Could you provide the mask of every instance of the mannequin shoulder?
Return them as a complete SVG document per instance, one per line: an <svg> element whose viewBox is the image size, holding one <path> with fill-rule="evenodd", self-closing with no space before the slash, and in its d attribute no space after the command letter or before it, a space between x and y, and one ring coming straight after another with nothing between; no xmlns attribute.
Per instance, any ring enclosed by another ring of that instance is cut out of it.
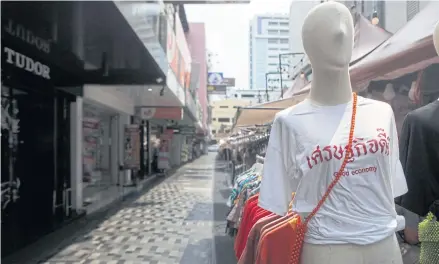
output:
<svg viewBox="0 0 439 264"><path fill-rule="evenodd" d="M386 102L381 101L369 98L361 97L359 95L358 107L363 108L372 108L378 110L382 113L389 112L393 113L393 109L392 109L391 105Z"/></svg>
<svg viewBox="0 0 439 264"><path fill-rule="evenodd" d="M275 122L277 122L281 124L287 125L294 121L295 117L296 116L302 112L303 112L304 108L303 106L303 102L300 103L295 105L287 108L278 112L275 116Z"/></svg>

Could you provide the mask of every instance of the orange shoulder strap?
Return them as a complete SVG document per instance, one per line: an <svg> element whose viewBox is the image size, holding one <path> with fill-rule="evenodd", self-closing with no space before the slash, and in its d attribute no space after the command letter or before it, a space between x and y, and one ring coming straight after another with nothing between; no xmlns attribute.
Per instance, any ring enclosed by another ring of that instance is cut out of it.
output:
<svg viewBox="0 0 439 264"><path fill-rule="evenodd" d="M354 133L357 104L357 94L353 92L353 102L351 122L348 145L346 149L346 154L344 158L343 162L340 168L335 177L328 187L325 193L317 205L313 210L308 216L305 221L305 224L309 224L308 223L312 217L316 214L323 204L328 197L334 187L338 182L341 178L344 170L350 157L352 157L353 153L352 152L352 144Z"/></svg>

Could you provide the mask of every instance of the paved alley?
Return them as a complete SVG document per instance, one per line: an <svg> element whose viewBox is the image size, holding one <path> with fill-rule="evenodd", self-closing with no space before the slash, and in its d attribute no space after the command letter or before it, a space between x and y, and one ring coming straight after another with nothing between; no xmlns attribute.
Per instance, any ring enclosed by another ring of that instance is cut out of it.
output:
<svg viewBox="0 0 439 264"><path fill-rule="evenodd" d="M137 264L234 264L232 239L224 234L225 222L225 216L227 212L225 201L228 194L227 181L227 175L223 172L215 169L215 154L209 154L181 168L173 175L142 195L125 203L114 213L107 215L104 219L96 220L94 225L79 232L72 238L68 244L58 249L50 256L37 262L42 263L55 264L74 263Z"/></svg>

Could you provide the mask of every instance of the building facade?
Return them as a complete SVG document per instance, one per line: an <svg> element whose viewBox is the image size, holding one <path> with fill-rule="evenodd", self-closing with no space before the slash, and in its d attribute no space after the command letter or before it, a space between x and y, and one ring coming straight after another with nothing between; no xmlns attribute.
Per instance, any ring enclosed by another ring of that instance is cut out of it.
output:
<svg viewBox="0 0 439 264"><path fill-rule="evenodd" d="M187 36L188 45L191 52L192 58L193 63L197 65L198 68L197 71L198 72L197 77L198 83L196 84L197 94L197 98L201 107L201 113L202 115L200 120L202 123L203 130L207 130L208 122L208 110L207 85L207 63L206 36L206 31L204 23L189 23L190 30Z"/></svg>
<svg viewBox="0 0 439 264"><path fill-rule="evenodd" d="M417 13L428 5L431 1L376 1L378 0L370 1L363 0L353 1L347 1L341 0L337 2L343 3L350 9L355 7L355 10L367 18L371 20L375 15L378 19L378 26L391 33L395 33L414 17ZM301 30L303 25L303 21L310 10L323 1L312 1L292 1L290 8L290 47L291 51L304 51L302 41ZM302 73L307 83L312 81L312 71L310 63L306 55L305 58L296 65L298 66L290 69L290 75L294 78L301 77Z"/></svg>
<svg viewBox="0 0 439 264"><path fill-rule="evenodd" d="M290 33L289 28L289 16L286 14L267 14L263 15L257 15L250 21L249 34L249 89L260 90L265 89L267 85L274 89L280 89L280 75L272 74L273 73L278 73L280 68L279 59L279 54L285 54L289 52L289 37ZM284 86L290 85L290 80L286 71L282 76ZM287 61L283 64L290 64ZM269 72L271 76L266 76Z"/></svg>
<svg viewBox="0 0 439 264"><path fill-rule="evenodd" d="M421 10L429 4L430 0L400 1L383 1L375 0L369 1L361 0L353 1L340 1L350 8L355 5L357 12L359 12L371 20L374 14L378 17L379 21L378 26L390 32L390 33L394 33L404 26L411 19Z"/></svg>
<svg viewBox="0 0 439 264"><path fill-rule="evenodd" d="M197 101L192 92L193 87L190 82L192 59L185 36L189 31L183 6L179 4L128 2L31 2L2 2L2 134L2 257L30 243L66 222L98 210L136 190L142 179L151 175L159 154L168 161L165 169L177 166L190 159L191 148L196 129L202 129Z"/></svg>
<svg viewBox="0 0 439 264"><path fill-rule="evenodd" d="M248 90L250 89L243 90L232 87L228 87L225 93L219 94L209 94L208 96L211 103L223 100L230 99L235 99L249 101L249 105L255 105L268 102L275 101L281 99L282 91L277 89L273 90Z"/></svg>
<svg viewBox="0 0 439 264"><path fill-rule="evenodd" d="M2 210L1 214L2 256L30 242L34 238L42 235L69 216L66 195L71 187L70 176L70 106L76 99L82 85L81 81L83 74L82 62L63 44L70 39L68 35L57 34L53 26L57 24L56 14L57 10L55 6L49 3L37 4L30 2L23 4L16 2L4 2L2 6L2 22L1 105L2 109L1 118L2 122L1 129L1 167L2 195L1 200Z"/></svg>
<svg viewBox="0 0 439 264"><path fill-rule="evenodd" d="M211 133L215 138L222 137L226 135L231 132L231 129L235 120L237 109L240 107L244 107L249 106L251 102L247 100L229 98L231 99L228 99L217 101L211 103L212 111L212 116Z"/></svg>

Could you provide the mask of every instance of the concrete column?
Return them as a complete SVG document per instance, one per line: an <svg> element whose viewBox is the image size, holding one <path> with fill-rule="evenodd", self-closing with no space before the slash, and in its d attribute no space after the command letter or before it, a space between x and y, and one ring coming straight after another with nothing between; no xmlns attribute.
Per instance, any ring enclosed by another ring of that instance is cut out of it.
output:
<svg viewBox="0 0 439 264"><path fill-rule="evenodd" d="M173 135L173 137L171 141L170 156L170 162L172 165L173 166L179 166L181 163L181 156L183 139L183 135L179 134L175 134L177 135Z"/></svg>
<svg viewBox="0 0 439 264"><path fill-rule="evenodd" d="M119 165L123 165L124 161L125 151L124 137L125 131L125 125L127 125L131 123L130 116L125 114L120 114L119 117L120 122L119 123ZM121 174L119 175L121 175L120 179L123 179L121 184L128 185L132 184L131 170L125 170L120 172Z"/></svg>
<svg viewBox="0 0 439 264"><path fill-rule="evenodd" d="M70 138L71 160L71 192L72 206L73 210L77 211L83 210L83 161L82 157L83 143L83 101L81 97L77 97L76 102L70 103Z"/></svg>
<svg viewBox="0 0 439 264"><path fill-rule="evenodd" d="M51 38L55 43L58 42L58 37L59 27L58 23L59 17L59 4L55 4L53 9L52 10L52 21Z"/></svg>
<svg viewBox="0 0 439 264"><path fill-rule="evenodd" d="M148 152L147 154L149 158L148 159L147 169L148 175L150 175L152 171L151 163L153 156L153 151L151 141L151 125L149 121L146 121L147 131L147 144Z"/></svg>
<svg viewBox="0 0 439 264"><path fill-rule="evenodd" d="M105 170L106 172L107 173L111 175L111 171L110 164L111 164L110 159L111 156L110 151L110 144L111 146L110 139L110 135L111 131L110 125L111 127L111 122L109 118L105 117L106 118L101 119L101 124L103 132L102 138L100 139L102 143L101 152L102 159L101 162L101 169ZM108 177L108 175L103 175L103 177ZM106 181L108 180L107 178Z"/></svg>
<svg viewBox="0 0 439 264"><path fill-rule="evenodd" d="M115 184L120 184L119 173L119 115L115 115L111 117L111 123L110 121L111 126L110 141L111 150L110 157L112 183Z"/></svg>

